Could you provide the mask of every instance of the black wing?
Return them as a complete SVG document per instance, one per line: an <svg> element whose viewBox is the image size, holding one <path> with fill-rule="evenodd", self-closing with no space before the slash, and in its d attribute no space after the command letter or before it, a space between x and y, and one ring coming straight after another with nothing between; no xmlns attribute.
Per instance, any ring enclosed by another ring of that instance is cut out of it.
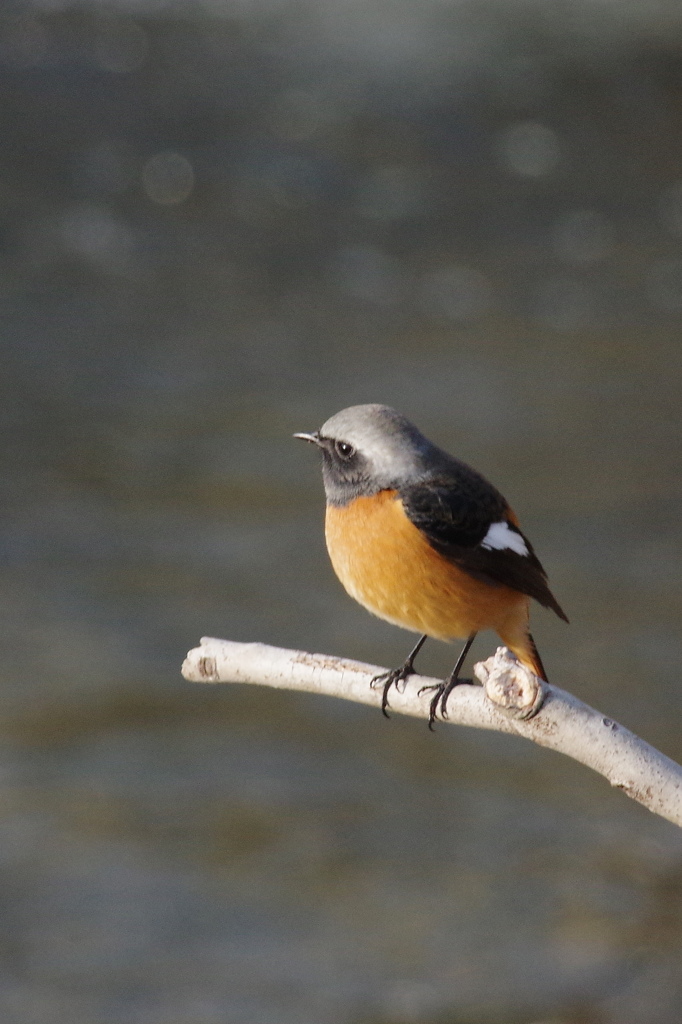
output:
<svg viewBox="0 0 682 1024"><path fill-rule="evenodd" d="M561 619L568 619L549 589L545 572L530 543L510 519L510 509L503 497L490 484L468 467L463 467L460 475L408 486L399 492L408 518L425 535L432 547L472 577L494 585L502 584L534 598L543 606L552 609ZM482 547L491 524L502 521L523 540L528 553L522 555L510 548Z"/></svg>

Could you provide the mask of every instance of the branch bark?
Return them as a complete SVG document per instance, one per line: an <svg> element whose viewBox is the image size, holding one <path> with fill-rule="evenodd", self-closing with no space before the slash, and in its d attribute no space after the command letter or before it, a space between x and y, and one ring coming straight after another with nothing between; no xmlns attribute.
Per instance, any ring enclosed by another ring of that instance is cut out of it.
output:
<svg viewBox="0 0 682 1024"><path fill-rule="evenodd" d="M448 700L448 721L454 724L490 729L523 737L548 748L559 751L600 773L614 786L655 813L682 827L682 767L622 726L561 689L542 682L521 666L506 648L499 648L495 656L473 668L482 685L458 685ZM381 702L381 690L370 687L371 680L385 669L332 656L282 649L258 643L242 643L203 637L200 646L190 651L181 669L188 681L209 683L224 682L248 683L336 696L379 707ZM428 719L430 696L418 694L421 688L436 685L441 681L417 675L410 676L403 692L391 691L390 707L394 712Z"/></svg>

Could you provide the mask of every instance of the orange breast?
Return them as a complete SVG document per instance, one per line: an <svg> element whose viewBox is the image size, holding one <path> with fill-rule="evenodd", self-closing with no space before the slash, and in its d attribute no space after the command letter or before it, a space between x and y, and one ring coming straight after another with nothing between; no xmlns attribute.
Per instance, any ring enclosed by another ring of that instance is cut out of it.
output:
<svg viewBox="0 0 682 1024"><path fill-rule="evenodd" d="M361 497L343 507L328 506L326 516L326 542L334 570L349 594L371 612L397 625L443 640L468 637L471 633L490 628L509 638L524 635L527 630L528 598L510 588L477 581L438 554L408 518L396 491L383 491L372 497Z"/></svg>

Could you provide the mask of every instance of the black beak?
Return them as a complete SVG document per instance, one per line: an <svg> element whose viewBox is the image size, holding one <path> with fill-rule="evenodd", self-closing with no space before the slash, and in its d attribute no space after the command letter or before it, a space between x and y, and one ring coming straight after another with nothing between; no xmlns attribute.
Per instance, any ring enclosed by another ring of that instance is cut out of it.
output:
<svg viewBox="0 0 682 1024"><path fill-rule="evenodd" d="M322 445L319 433L315 432L316 433L296 433L292 436L315 444L321 447Z"/></svg>

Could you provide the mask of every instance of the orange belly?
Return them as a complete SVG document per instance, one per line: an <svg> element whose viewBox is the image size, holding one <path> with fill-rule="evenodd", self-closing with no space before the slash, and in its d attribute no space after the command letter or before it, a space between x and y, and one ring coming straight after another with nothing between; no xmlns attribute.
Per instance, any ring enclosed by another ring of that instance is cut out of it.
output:
<svg viewBox="0 0 682 1024"><path fill-rule="evenodd" d="M407 517L396 491L383 491L372 497L361 497L342 507L328 506L326 516L326 542L334 570L348 593L372 613L402 627L443 640L463 638L484 629L495 629L510 648L525 652L528 617L528 597L505 586L488 584L474 579L437 553Z"/></svg>

